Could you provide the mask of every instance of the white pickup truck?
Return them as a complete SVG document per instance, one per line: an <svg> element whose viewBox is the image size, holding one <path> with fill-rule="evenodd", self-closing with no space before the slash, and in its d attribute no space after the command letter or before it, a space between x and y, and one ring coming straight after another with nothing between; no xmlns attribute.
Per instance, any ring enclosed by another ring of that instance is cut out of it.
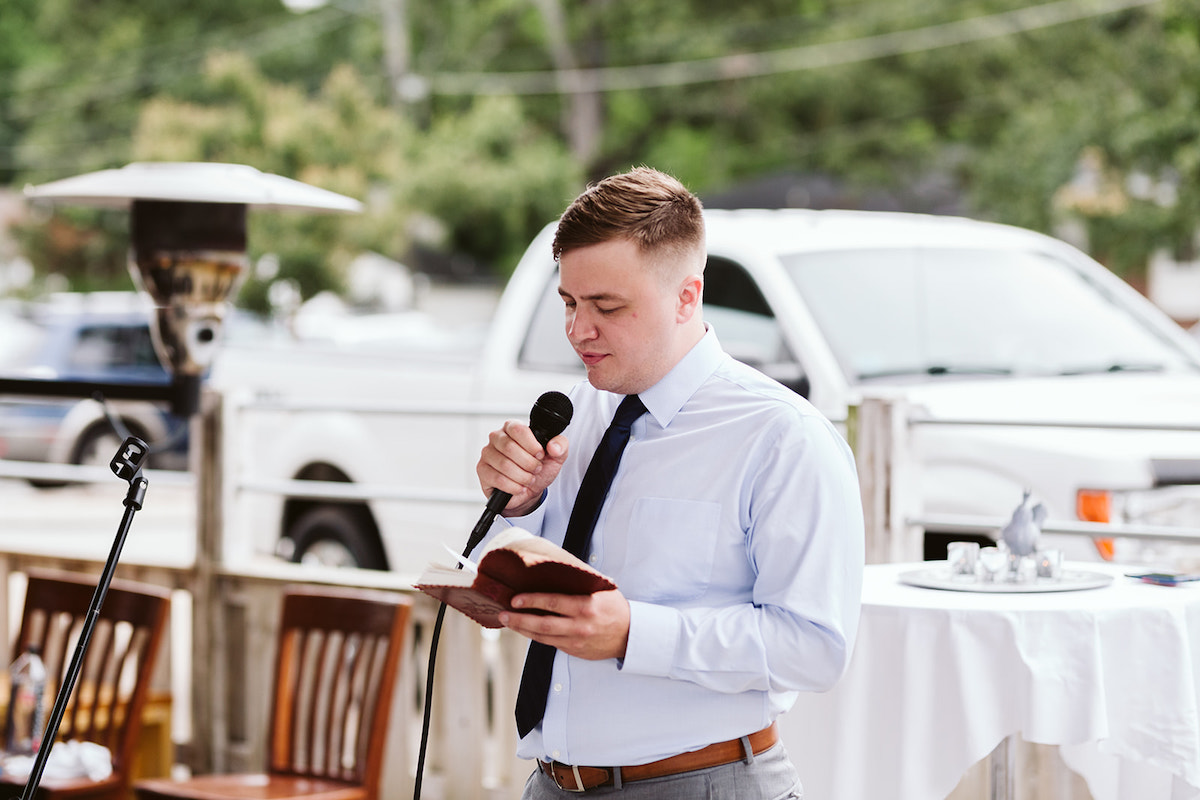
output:
<svg viewBox="0 0 1200 800"><path fill-rule="evenodd" d="M705 313L726 349L801 393L834 422L845 423L850 408L872 393L900 396L923 420L979 421L978 425L917 424L910 429L922 515L1008 517L1027 489L1049 510L1049 520L1200 528L1200 346L1169 318L1108 270L1062 241L1021 229L958 218L889 213L795 210L706 211L709 258L705 279ZM376 346L268 355L230 348L220 357L211 382L226 397L226 540L256 552L411 573L461 547L483 506L473 467L487 435L503 418L525 418L538 394L580 381L583 372L566 342L551 243L552 224L533 241L507 284L486 333L456 349L434 336L380 339ZM926 534L926 558L940 557L948 540L986 537L979 531L943 529ZM1068 557L1097 557L1088 538L1073 537L1079 548Z"/></svg>

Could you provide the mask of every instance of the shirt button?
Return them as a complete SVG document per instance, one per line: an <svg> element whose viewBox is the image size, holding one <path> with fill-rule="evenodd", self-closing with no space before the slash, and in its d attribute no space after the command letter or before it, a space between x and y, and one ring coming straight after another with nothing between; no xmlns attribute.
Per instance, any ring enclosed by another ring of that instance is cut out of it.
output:
<svg viewBox="0 0 1200 800"><path fill-rule="evenodd" d="M589 563L594 564L598 563L598 555L596 554L592 554L589 558Z"/></svg>
<svg viewBox="0 0 1200 800"><path fill-rule="evenodd" d="M558 683L554 685L554 692L559 693L562 691L563 687L561 683Z"/></svg>
<svg viewBox="0 0 1200 800"><path fill-rule="evenodd" d="M558 750L554 750L551 754L553 759L557 761L559 759L560 755L560 751Z"/></svg>

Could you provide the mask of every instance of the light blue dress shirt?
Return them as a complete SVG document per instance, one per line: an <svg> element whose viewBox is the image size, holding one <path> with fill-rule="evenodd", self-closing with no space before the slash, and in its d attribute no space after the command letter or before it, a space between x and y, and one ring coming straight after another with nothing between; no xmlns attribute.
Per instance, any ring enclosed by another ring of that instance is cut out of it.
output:
<svg viewBox="0 0 1200 800"><path fill-rule="evenodd" d="M626 658L589 661L557 653L544 721L519 742L518 756L580 765L621 766L644 763L759 731L792 705L797 691L824 691L838 681L851 655L859 614L864 541L860 495L851 451L838 431L804 399L724 353L711 329L661 382L640 395L649 412L637 421L591 539L590 564L615 580L632 607ZM581 383L570 392L574 408L568 460L540 506L531 514L506 521L561 544L576 494L589 461L622 398Z"/></svg>

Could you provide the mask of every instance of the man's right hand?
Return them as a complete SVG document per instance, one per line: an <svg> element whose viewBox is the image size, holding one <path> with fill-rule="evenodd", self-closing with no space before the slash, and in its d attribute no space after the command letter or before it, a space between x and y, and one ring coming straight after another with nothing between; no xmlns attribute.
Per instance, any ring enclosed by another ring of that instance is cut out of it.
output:
<svg viewBox="0 0 1200 800"><path fill-rule="evenodd" d="M513 496L502 513L506 516L522 516L536 508L544 491L557 476L568 454L568 439L561 434L550 440L544 450L527 424L509 420L499 429L491 433L478 461L476 471L485 496L490 496L495 488Z"/></svg>

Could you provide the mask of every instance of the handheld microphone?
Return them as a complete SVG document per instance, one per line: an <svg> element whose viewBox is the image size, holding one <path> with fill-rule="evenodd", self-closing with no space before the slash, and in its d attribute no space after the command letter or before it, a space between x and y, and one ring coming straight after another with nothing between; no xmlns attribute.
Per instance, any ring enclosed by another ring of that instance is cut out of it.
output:
<svg viewBox="0 0 1200 800"><path fill-rule="evenodd" d="M538 442L545 448L548 442L564 430L572 419L573 407L568 397L561 392L550 391L542 394L531 409L529 426ZM464 553L464 557L471 552L487 533L496 517L511 499L512 495L495 488L487 501L483 514L472 530Z"/></svg>

